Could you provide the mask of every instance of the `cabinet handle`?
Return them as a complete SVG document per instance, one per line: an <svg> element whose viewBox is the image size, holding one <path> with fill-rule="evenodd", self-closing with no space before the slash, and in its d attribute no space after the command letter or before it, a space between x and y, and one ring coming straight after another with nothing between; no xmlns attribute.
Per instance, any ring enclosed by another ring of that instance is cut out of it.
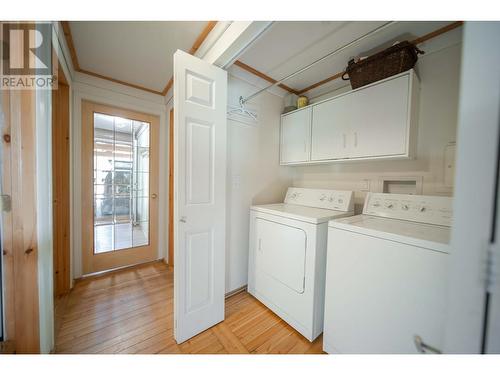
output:
<svg viewBox="0 0 500 375"><path fill-rule="evenodd" d="M346 135L347 134L343 133L343 148L346 148Z"/></svg>
<svg viewBox="0 0 500 375"><path fill-rule="evenodd" d="M261 253L262 251L262 240L263 239L259 238L258 243L258 249Z"/></svg>
<svg viewBox="0 0 500 375"><path fill-rule="evenodd" d="M357 147L358 143L358 139L357 132L354 132L354 146Z"/></svg>
<svg viewBox="0 0 500 375"><path fill-rule="evenodd" d="M307 150L307 145L305 140L303 143L303 151L306 152Z"/></svg>

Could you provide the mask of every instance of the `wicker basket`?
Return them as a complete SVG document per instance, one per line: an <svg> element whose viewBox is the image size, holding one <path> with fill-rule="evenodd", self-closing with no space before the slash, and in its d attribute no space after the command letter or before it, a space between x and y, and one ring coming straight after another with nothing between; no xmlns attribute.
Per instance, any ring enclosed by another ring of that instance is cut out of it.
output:
<svg viewBox="0 0 500 375"><path fill-rule="evenodd" d="M418 59L418 54L425 53L419 49L413 44L407 41L403 41L369 57L358 62L354 62L354 60L350 60L342 79L349 80L353 89L355 89L386 78L395 75L413 68Z"/></svg>

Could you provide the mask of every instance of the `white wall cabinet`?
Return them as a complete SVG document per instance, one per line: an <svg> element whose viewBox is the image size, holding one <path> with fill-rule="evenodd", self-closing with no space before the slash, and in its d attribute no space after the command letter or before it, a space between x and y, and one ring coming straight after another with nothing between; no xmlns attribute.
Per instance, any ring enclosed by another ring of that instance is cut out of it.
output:
<svg viewBox="0 0 500 375"><path fill-rule="evenodd" d="M350 152L349 150L352 142L350 129L351 125L352 99L352 95L343 95L334 100L330 100L313 106L312 111L313 120L312 125L312 145L311 161L317 161L347 158Z"/></svg>
<svg viewBox="0 0 500 375"><path fill-rule="evenodd" d="M283 115L281 119L281 136L280 159L282 164L299 163L310 161L311 113L311 106L288 114Z"/></svg>
<svg viewBox="0 0 500 375"><path fill-rule="evenodd" d="M282 116L281 164L306 164L352 160L363 160L387 158L411 158L414 152L416 140L418 89L418 79L412 70L312 105L306 108ZM299 143L298 137L303 137Z"/></svg>

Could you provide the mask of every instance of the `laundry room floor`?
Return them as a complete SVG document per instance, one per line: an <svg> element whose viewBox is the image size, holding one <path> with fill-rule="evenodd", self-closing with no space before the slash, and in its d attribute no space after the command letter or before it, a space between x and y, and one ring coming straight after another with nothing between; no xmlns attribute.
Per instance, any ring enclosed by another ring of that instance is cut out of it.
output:
<svg viewBox="0 0 500 375"><path fill-rule="evenodd" d="M77 281L72 291L66 296L59 299L56 304L56 353L141 353L145 354L164 353L178 354L197 353L221 354L230 353L267 353L314 354L322 353L322 336L311 343L247 292L241 292L226 299L226 317L224 321L178 346L173 338L173 269L161 262L155 262L126 269L100 276Z"/></svg>

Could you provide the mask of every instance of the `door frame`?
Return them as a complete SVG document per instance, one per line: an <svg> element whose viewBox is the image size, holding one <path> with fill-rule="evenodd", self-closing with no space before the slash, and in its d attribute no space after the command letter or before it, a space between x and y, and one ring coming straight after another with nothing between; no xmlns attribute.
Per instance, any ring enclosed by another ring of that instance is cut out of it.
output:
<svg viewBox="0 0 500 375"><path fill-rule="evenodd" d="M69 292L71 288L71 237L70 180L70 86L56 54L52 53L58 65L58 89L52 91L52 161L53 181L52 185L53 191L53 260L54 282L54 296L59 297Z"/></svg>
<svg viewBox="0 0 500 375"><path fill-rule="evenodd" d="M81 129L82 133L81 144L81 180L82 190L81 201L82 265L82 272L84 276L89 274L156 260L158 256L159 199L154 200L155 204L151 204L152 200L149 200L149 245L130 248L94 255L93 201L93 157L88 157L93 155L93 126L87 126L93 123L93 113L96 112L108 114L150 123L150 145L154 141L156 145L151 147L149 186L149 196L159 195L159 169L157 163L159 163L159 124L160 120L158 116L107 104L103 104L88 100L81 100ZM143 250L140 255L137 250ZM116 259L118 254L120 255L120 259ZM91 236L85 235L91 232Z"/></svg>
<svg viewBox="0 0 500 375"><path fill-rule="evenodd" d="M170 267L174 266L174 203L175 199L174 190L174 112L173 107L169 112L169 139L168 143L169 147L168 149L169 154L168 158L169 162L168 179L168 225L168 263Z"/></svg>

